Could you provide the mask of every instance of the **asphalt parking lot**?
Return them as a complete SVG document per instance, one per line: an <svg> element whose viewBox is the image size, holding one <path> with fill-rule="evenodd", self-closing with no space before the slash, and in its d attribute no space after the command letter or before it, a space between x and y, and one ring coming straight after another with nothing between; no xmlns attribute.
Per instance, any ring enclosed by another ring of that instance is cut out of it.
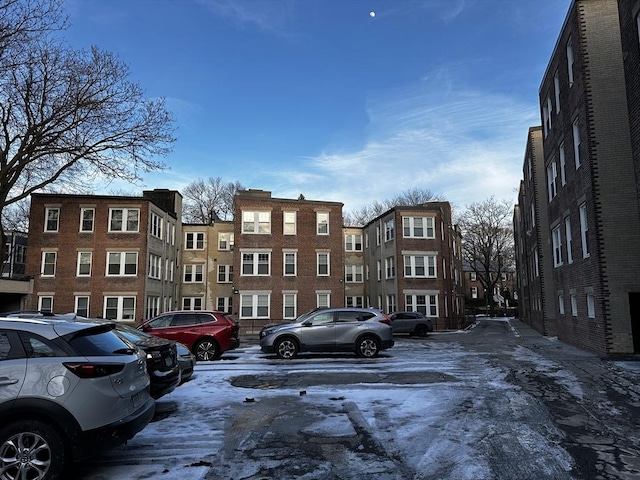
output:
<svg viewBox="0 0 640 480"><path fill-rule="evenodd" d="M467 331L439 333L423 338L397 337L395 346L375 359L361 359L349 354L305 354L290 362L260 353L254 339L246 339L238 351L226 353L220 361L198 364L194 378L158 402L158 417L126 446L79 465L72 474L79 479L273 479L457 479L607 479L640 478L640 380L640 361L605 359L544 337L515 319L485 319Z"/></svg>

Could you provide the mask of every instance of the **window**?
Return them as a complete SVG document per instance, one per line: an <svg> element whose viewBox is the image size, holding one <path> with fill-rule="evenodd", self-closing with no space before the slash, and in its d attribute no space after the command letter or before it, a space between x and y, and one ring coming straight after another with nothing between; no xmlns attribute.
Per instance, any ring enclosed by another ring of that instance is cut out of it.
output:
<svg viewBox="0 0 640 480"><path fill-rule="evenodd" d="M560 88L559 73L557 69L554 74L554 85L555 103L556 113L559 113L561 109L560 98Z"/></svg>
<svg viewBox="0 0 640 480"><path fill-rule="evenodd" d="M107 276L132 276L137 274L137 268L138 252L107 252Z"/></svg>
<svg viewBox="0 0 640 480"><path fill-rule="evenodd" d="M568 77L568 82L570 87L573 86L574 80L574 73L573 69L574 63L574 54L573 50L572 37L569 37L566 48L567 59Z"/></svg>
<svg viewBox="0 0 640 480"><path fill-rule="evenodd" d="M203 306L203 297L182 297L182 310L197 311L202 310Z"/></svg>
<svg viewBox="0 0 640 480"><path fill-rule="evenodd" d="M329 259L329 252L317 252L317 276L330 276Z"/></svg>
<svg viewBox="0 0 640 480"><path fill-rule="evenodd" d="M546 137L551 130L552 126L552 104L551 100L549 96L547 96L545 104L543 106L543 118L544 136Z"/></svg>
<svg viewBox="0 0 640 480"><path fill-rule="evenodd" d="M329 235L329 212L316 212L317 234L320 235Z"/></svg>
<svg viewBox="0 0 640 480"><path fill-rule="evenodd" d="M294 293L283 293L283 318L292 319L297 318L297 306L296 308L297 300L297 295Z"/></svg>
<svg viewBox="0 0 640 480"><path fill-rule="evenodd" d="M51 277L55 276L56 270L56 264L57 252L42 252L41 276L46 277Z"/></svg>
<svg viewBox="0 0 640 480"><path fill-rule="evenodd" d="M404 255L404 265L405 277L428 278L436 278L436 257L433 255Z"/></svg>
<svg viewBox="0 0 640 480"><path fill-rule="evenodd" d="M554 267L561 266L563 264L562 257L562 250L561 233L560 226L556 226L552 231L553 255L554 263Z"/></svg>
<svg viewBox="0 0 640 480"><path fill-rule="evenodd" d="M587 215L586 204L582 203L579 208L579 215L581 232L581 236L582 254L583 258L587 258L590 256L588 234L588 228Z"/></svg>
<svg viewBox="0 0 640 480"><path fill-rule="evenodd" d="M80 232L93 232L94 228L94 224L95 210L92 208L82 208L80 216Z"/></svg>
<svg viewBox="0 0 640 480"><path fill-rule="evenodd" d="M270 234L271 230L270 211L242 211L242 233L253 234Z"/></svg>
<svg viewBox="0 0 640 480"><path fill-rule="evenodd" d="M396 296L392 294L386 296L386 311L389 312L395 312L397 309Z"/></svg>
<svg viewBox="0 0 640 480"><path fill-rule="evenodd" d="M218 265L217 280L218 283L231 283L233 280L233 265Z"/></svg>
<svg viewBox="0 0 640 480"><path fill-rule="evenodd" d="M163 238L162 234L164 233L162 231L164 222L162 217L152 211L150 214L150 227L149 231L150 235L159 239Z"/></svg>
<svg viewBox="0 0 640 480"><path fill-rule="evenodd" d="M530 207L531 226L531 228L534 228L536 225L535 206L533 203L532 203Z"/></svg>
<svg viewBox="0 0 640 480"><path fill-rule="evenodd" d="M257 293L255 294L242 294L240 300L241 303L240 308L240 318L269 318L270 302L270 298L269 294Z"/></svg>
<svg viewBox="0 0 640 480"><path fill-rule="evenodd" d="M345 251L362 251L362 234L350 234L345 236Z"/></svg>
<svg viewBox="0 0 640 480"><path fill-rule="evenodd" d="M329 307L330 305L330 293L324 292L318 292L316 293L317 301L317 307L320 308L325 307Z"/></svg>
<svg viewBox="0 0 640 480"><path fill-rule="evenodd" d="M76 276L90 276L91 274L92 256L92 252L78 252L77 261L77 271Z"/></svg>
<svg viewBox="0 0 640 480"><path fill-rule="evenodd" d="M284 257L283 260L284 263L283 268L283 276L295 276L297 273L297 252L293 251L286 251L282 253Z"/></svg>
<svg viewBox="0 0 640 480"><path fill-rule="evenodd" d="M345 299L347 308L348 307L355 307L362 308L364 304L364 300L362 296L347 296Z"/></svg>
<svg viewBox="0 0 640 480"><path fill-rule="evenodd" d="M132 296L106 296L104 302L104 318L112 320L135 320L135 310L136 298Z"/></svg>
<svg viewBox="0 0 640 480"><path fill-rule="evenodd" d="M477 299L478 297L478 287L471 287L471 298L473 299Z"/></svg>
<svg viewBox="0 0 640 480"><path fill-rule="evenodd" d="M184 283L203 283L203 264L188 264L184 266Z"/></svg>
<svg viewBox="0 0 640 480"><path fill-rule="evenodd" d="M242 276L266 276L270 275L270 252L247 252L242 254Z"/></svg>
<svg viewBox="0 0 640 480"><path fill-rule="evenodd" d="M40 296L38 299L38 309L40 312L47 313L52 313L53 311L53 297L51 296Z"/></svg>
<svg viewBox="0 0 640 480"><path fill-rule="evenodd" d="M149 254L149 265L148 274L149 278L157 279L161 279L162 265L162 260L160 256L153 254Z"/></svg>
<svg viewBox="0 0 640 480"><path fill-rule="evenodd" d="M283 235L296 235L297 231L297 212L293 211L284 211L283 214Z"/></svg>
<svg viewBox="0 0 640 480"><path fill-rule="evenodd" d="M377 280L380 281L381 281L382 277L382 272L381 261L379 260L377 260Z"/></svg>
<svg viewBox="0 0 640 480"><path fill-rule="evenodd" d="M426 317L437 317L438 315L437 294L415 294L405 296L406 307L407 311L415 311L423 313Z"/></svg>
<svg viewBox="0 0 640 480"><path fill-rule="evenodd" d="M229 251L233 248L234 240L234 233L218 233L218 250L223 251Z"/></svg>
<svg viewBox="0 0 640 480"><path fill-rule="evenodd" d="M156 316L160 313L160 297L156 296L148 296L147 299L146 311L145 318L152 318Z"/></svg>
<svg viewBox="0 0 640 480"><path fill-rule="evenodd" d="M566 185L567 182L566 177L566 171L565 164L566 166L565 157L564 142L559 145L559 152L560 168L561 184L562 186Z"/></svg>
<svg viewBox="0 0 640 480"><path fill-rule="evenodd" d="M232 309L232 297L217 297L217 301L216 303L218 312L219 311L224 312L231 313Z"/></svg>
<svg viewBox="0 0 640 480"><path fill-rule="evenodd" d="M385 278L388 279L395 278L395 257L391 256L393 257L389 257L385 258Z"/></svg>
<svg viewBox="0 0 640 480"><path fill-rule="evenodd" d="M346 265L345 268L345 282L350 283L363 283L363 265Z"/></svg>
<svg viewBox="0 0 640 480"><path fill-rule="evenodd" d="M564 220L565 226L566 250L567 248L567 260L569 264L573 263L572 247L571 226L570 221L570 217L566 217Z"/></svg>
<svg viewBox="0 0 640 480"><path fill-rule="evenodd" d="M204 250L204 242L205 234L202 232L186 232L185 235L185 250Z"/></svg>
<svg viewBox="0 0 640 480"><path fill-rule="evenodd" d="M376 245L379 246L381 242L381 233L379 225L378 227L377 225L375 229L376 239Z"/></svg>
<svg viewBox="0 0 640 480"><path fill-rule="evenodd" d="M395 223L393 219L392 219L385 221L384 225L385 231L385 242L387 242L394 239L395 229Z"/></svg>
<svg viewBox="0 0 640 480"><path fill-rule="evenodd" d="M45 208L45 225L44 232L58 232L59 224L59 218L60 208Z"/></svg>
<svg viewBox="0 0 640 480"><path fill-rule="evenodd" d="M89 317L89 302L90 296L75 296L75 305L74 312L79 316L85 317Z"/></svg>
<svg viewBox="0 0 640 480"><path fill-rule="evenodd" d="M574 158L575 164L575 168L578 169L582 164L580 148L581 144L580 130L579 125L578 119L575 119L572 126L573 134Z"/></svg>
<svg viewBox="0 0 640 480"><path fill-rule="evenodd" d="M587 306L587 310L588 318L595 318L595 301L593 293L587 293L586 296Z"/></svg>
<svg viewBox="0 0 640 480"><path fill-rule="evenodd" d="M473 272L470 272L470 280L473 281L477 281L477 274L474 270Z"/></svg>
<svg viewBox="0 0 640 480"><path fill-rule="evenodd" d="M564 300L564 295L561 293L559 293L558 296L558 302L559 314L564 315L565 311Z"/></svg>
<svg viewBox="0 0 640 480"><path fill-rule="evenodd" d="M574 292L570 296L571 308L571 312L572 316L577 317L578 315L577 302L577 298Z"/></svg>
<svg viewBox="0 0 640 480"><path fill-rule="evenodd" d="M140 213L139 209L133 208L112 208L109 212L109 232L122 232L135 233L139 231L139 219Z"/></svg>
<svg viewBox="0 0 640 480"><path fill-rule="evenodd" d="M403 238L435 238L434 223L434 217L403 217Z"/></svg>
<svg viewBox="0 0 640 480"><path fill-rule="evenodd" d="M549 201L553 200L553 199L557 194L557 186L556 182L557 176L557 169L556 162L554 159L547 168L548 195Z"/></svg>

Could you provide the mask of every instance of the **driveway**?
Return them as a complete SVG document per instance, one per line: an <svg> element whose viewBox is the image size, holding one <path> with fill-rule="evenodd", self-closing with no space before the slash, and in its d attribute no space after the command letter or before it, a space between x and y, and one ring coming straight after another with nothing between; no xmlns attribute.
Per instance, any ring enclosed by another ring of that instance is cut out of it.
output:
<svg viewBox="0 0 640 480"><path fill-rule="evenodd" d="M396 337L396 345L376 359L367 360L346 354L333 355L305 354L290 362L262 354L254 344L224 355L220 361L197 364L195 378L159 401L157 418L126 446L79 465L72 474L77 479L252 479L423 479L511 480L516 479L609 479L640 478L640 362L607 360L540 335L515 319L483 319L467 331L435 333L425 338Z"/></svg>

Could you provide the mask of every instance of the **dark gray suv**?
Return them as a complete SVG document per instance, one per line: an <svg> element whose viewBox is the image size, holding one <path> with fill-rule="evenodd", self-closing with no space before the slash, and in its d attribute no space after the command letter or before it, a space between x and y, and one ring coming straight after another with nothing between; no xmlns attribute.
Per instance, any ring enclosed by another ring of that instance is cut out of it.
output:
<svg viewBox="0 0 640 480"><path fill-rule="evenodd" d="M0 318L0 477L4 480L52 480L61 476L66 462L80 459L126 442L150 422L155 411L155 401L150 397L149 382L144 353L134 345L115 333L113 324L101 324L39 319Z"/></svg>
<svg viewBox="0 0 640 480"><path fill-rule="evenodd" d="M381 350L391 348L394 343L389 317L380 310L369 308L336 307L317 309L300 316L292 322L265 326L260 333L260 346L264 353L276 353L281 359L292 359L300 352L354 352L359 356L369 358L377 356Z"/></svg>

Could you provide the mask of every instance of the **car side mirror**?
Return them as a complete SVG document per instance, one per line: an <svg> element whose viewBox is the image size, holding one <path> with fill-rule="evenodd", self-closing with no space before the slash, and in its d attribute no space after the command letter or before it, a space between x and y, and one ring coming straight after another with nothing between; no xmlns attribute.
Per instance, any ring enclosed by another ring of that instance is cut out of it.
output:
<svg viewBox="0 0 640 480"><path fill-rule="evenodd" d="M307 320L301 323L303 324L300 324L304 327L308 327L312 326L312 322L311 320Z"/></svg>

